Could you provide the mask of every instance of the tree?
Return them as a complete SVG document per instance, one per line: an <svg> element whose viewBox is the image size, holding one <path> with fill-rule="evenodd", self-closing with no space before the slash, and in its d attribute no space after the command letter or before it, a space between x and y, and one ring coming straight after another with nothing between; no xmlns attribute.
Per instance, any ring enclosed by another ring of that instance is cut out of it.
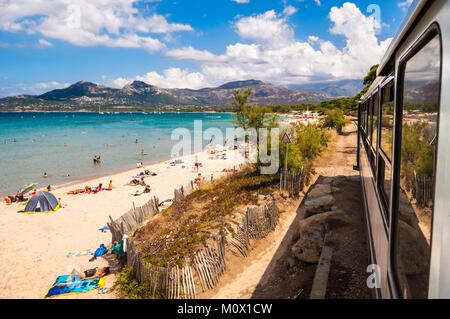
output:
<svg viewBox="0 0 450 319"><path fill-rule="evenodd" d="M366 93L376 78L377 76L378 65L373 65L370 69L366 76L363 78L364 88L357 94L356 98L358 99Z"/></svg>
<svg viewBox="0 0 450 319"><path fill-rule="evenodd" d="M347 123L344 112L342 110L338 109L337 109L326 110L325 115L326 115L323 122L323 127L330 128L335 128L338 132L339 134L342 133L342 129Z"/></svg>
<svg viewBox="0 0 450 319"><path fill-rule="evenodd" d="M276 116L270 114L270 107L251 105L247 102L252 93L252 89L247 89L243 91L236 89L233 93L232 107L236 112L236 117L234 121L237 127L240 127L246 130L251 128L256 130L257 164L258 168L261 165L259 153L260 147L260 133L259 129L264 128L269 129L277 127ZM246 136L244 141L248 142L248 136Z"/></svg>

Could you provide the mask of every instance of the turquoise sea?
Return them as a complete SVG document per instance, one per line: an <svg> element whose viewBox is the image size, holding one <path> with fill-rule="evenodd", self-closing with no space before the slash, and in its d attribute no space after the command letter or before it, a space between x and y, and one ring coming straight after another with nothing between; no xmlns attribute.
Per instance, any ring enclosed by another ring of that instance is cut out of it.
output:
<svg viewBox="0 0 450 319"><path fill-rule="evenodd" d="M228 113L151 113L147 114L137 113L103 114L89 113L0 113L0 195L13 194L22 184L37 182L42 187L48 184L57 185L85 178L98 176L136 167L136 163L141 160L141 152L144 151L143 162L147 164L169 159L172 146L178 141L171 141L172 131L176 128L187 128L193 136L194 120L202 120L203 129L217 127L225 133L225 129L232 126L233 115ZM93 165L92 158L95 153L102 157L101 165ZM49 175L46 179L42 177L44 171Z"/></svg>

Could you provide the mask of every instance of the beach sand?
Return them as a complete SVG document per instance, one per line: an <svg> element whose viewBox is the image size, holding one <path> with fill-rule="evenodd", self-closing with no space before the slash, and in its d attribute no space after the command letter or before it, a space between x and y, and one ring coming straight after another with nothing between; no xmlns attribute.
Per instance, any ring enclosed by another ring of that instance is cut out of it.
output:
<svg viewBox="0 0 450 319"><path fill-rule="evenodd" d="M127 212L133 205L140 206L156 195L160 201L172 198L174 189L187 184L198 175L192 168L195 161L195 155L180 157L185 163L181 165L171 166L170 160L87 181L78 182L74 184L53 189L52 193L60 199L63 207L59 211L48 214L21 214L17 212L26 206L15 203L7 206L3 200L0 204L0 268L2 272L0 279L0 298L43 298L58 276L66 273L76 264L86 269L108 265L108 260L101 258L89 263L90 256L66 257L71 252L82 252L88 249L94 250L102 243L109 246L111 242L111 235L109 231L104 233L97 229L109 222L109 216L115 219ZM208 181L212 174L217 178L226 174L222 172L224 168L238 167L244 160L239 152L227 150L227 159L210 159L206 152L198 153L198 161L203 164L199 171ZM145 169L157 173L157 176L146 178L146 183L151 185L151 193L132 197L136 190L143 191L143 186L125 186L133 177ZM85 185L95 186L101 183L106 186L111 178L113 182L113 190L100 192L96 194L66 195L68 191L85 187ZM100 294L96 290L86 293L66 296L61 298L115 298L115 293ZM114 285L115 274L107 276L105 288Z"/></svg>

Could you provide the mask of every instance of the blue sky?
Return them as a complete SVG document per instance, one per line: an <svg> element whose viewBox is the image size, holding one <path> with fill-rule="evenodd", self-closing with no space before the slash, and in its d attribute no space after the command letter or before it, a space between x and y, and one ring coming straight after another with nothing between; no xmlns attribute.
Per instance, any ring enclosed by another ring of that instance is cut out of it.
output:
<svg viewBox="0 0 450 319"><path fill-rule="evenodd" d="M219 85L228 81L254 78L280 85L332 80L361 78L372 64L377 64L406 13L409 0L358 1L316 0L216 0L212 1L188 0L165 1L151 0L140 1L134 0L50 0L38 2L32 0L0 1L0 96L19 94L35 94L62 87L80 80L86 80L110 86L120 87L136 79L163 87L185 87L196 88Z"/></svg>

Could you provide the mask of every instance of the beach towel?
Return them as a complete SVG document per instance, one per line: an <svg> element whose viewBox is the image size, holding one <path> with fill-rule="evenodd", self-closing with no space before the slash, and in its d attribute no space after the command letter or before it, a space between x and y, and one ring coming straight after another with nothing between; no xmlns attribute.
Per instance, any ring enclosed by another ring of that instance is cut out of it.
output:
<svg viewBox="0 0 450 319"><path fill-rule="evenodd" d="M80 279L79 276L77 280L71 281L74 277L69 275L63 275L58 277L53 285L49 290L45 297L45 298L49 298L61 295L84 293L96 289L105 287L106 278L98 278Z"/></svg>

